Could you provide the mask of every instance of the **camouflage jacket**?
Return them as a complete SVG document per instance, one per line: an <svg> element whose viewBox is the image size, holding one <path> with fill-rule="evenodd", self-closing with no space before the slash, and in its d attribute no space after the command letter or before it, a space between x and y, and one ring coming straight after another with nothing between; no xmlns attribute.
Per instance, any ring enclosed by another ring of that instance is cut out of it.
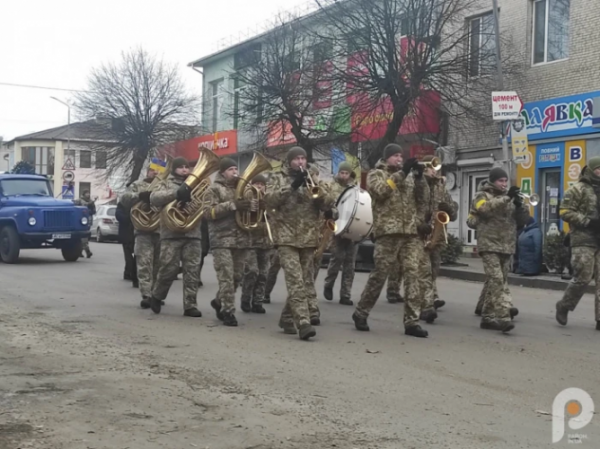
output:
<svg viewBox="0 0 600 449"><path fill-rule="evenodd" d="M209 233L209 237L211 248L246 248L250 247L250 239L249 232L243 230L236 224L236 213L234 201L236 188L234 183L228 183L222 174L218 173L213 183L207 192L206 207L204 211L204 216L208 223Z"/></svg>
<svg viewBox="0 0 600 449"><path fill-rule="evenodd" d="M444 178L434 177L426 177L430 191L430 210L437 211L440 203L445 203L449 205L451 209L449 213L451 223L456 220L458 211L457 204L452 199L446 187Z"/></svg>
<svg viewBox="0 0 600 449"><path fill-rule="evenodd" d="M592 218L600 218L598 208L598 194L600 194L600 180L595 180L591 171L585 166L580 176L579 181L570 187L565 193L559 212L562 219L570 225L570 242L571 247L583 246L594 247L598 247L600 242L600 236L591 229L586 228Z"/></svg>
<svg viewBox="0 0 600 449"><path fill-rule="evenodd" d="M158 208L163 208L176 199L176 192L185 179L171 174L166 181L161 182L153 192L150 197L151 205ZM172 231L167 227L165 222L166 218L164 214L161 213L160 226L160 235L161 239L179 239L183 238L194 239L201 239L200 220L194 228L187 232L176 232Z"/></svg>
<svg viewBox="0 0 600 449"><path fill-rule="evenodd" d="M75 205L80 206L87 207L89 212L91 216L96 214L96 208L95 201L90 199L89 201L88 201L83 198L78 198L80 199L74 199L73 202Z"/></svg>
<svg viewBox="0 0 600 449"><path fill-rule="evenodd" d="M336 203L340 196L346 189L347 187L355 185L352 179L350 179L346 182L341 181L340 179L336 177L333 182L330 183L330 187L331 193Z"/></svg>
<svg viewBox="0 0 600 449"><path fill-rule="evenodd" d="M478 252L492 252L504 254L514 254L516 249L517 233L517 227L524 226L527 222L529 215L527 207L516 207L513 201L504 192L488 181L483 181L472 203L470 213L470 219L476 221Z"/></svg>
<svg viewBox="0 0 600 449"><path fill-rule="evenodd" d="M334 205L335 199L328 184L318 181L318 171L309 164L308 169L314 181L323 191L322 199L314 200L310 198L304 185L295 191L290 187L296 176L288 165L284 164L279 172L274 173L270 178L267 188L265 199L269 212L269 218L275 246L289 246L300 248L316 248L319 241L322 221L320 213L331 209L335 209Z"/></svg>
<svg viewBox="0 0 600 449"><path fill-rule="evenodd" d="M425 222L427 215L431 213L429 195L429 187L423 177L418 180L411 174L407 176L401 171L396 171L387 165L384 160L380 160L374 169L369 172L367 179L368 190L372 200L373 224L373 234L375 238L385 235L399 234L408 235L417 235L417 226Z"/></svg>
<svg viewBox="0 0 600 449"><path fill-rule="evenodd" d="M126 192L122 196L120 201L129 213L130 213L132 207L139 202L139 193L147 191L151 183L151 181L145 179L143 180L139 180L131 184ZM154 234L159 232L159 230L152 233L140 231L137 229L134 230L136 235L140 234L141 235Z"/></svg>

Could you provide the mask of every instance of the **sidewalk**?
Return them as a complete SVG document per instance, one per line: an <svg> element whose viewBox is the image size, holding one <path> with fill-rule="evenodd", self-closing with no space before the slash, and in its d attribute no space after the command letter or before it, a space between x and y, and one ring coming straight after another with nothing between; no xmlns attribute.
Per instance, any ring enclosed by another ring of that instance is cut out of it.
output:
<svg viewBox="0 0 600 449"><path fill-rule="evenodd" d="M462 266L448 266L442 265L440 271L440 276L456 279L483 283L485 278L482 260L477 257L462 257L459 262ZM509 285L533 288L564 291L569 282L561 279L558 275L547 274L536 276L525 276L509 273ZM594 293L595 289L594 284L589 284L585 292Z"/></svg>

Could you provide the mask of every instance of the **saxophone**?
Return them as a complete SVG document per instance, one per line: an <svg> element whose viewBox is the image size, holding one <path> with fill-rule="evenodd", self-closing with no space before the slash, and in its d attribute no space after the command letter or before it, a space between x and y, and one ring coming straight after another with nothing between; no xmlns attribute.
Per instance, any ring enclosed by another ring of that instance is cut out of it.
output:
<svg viewBox="0 0 600 449"><path fill-rule="evenodd" d="M157 230L160 224L160 209L140 201L132 207L130 214L133 226L136 230L144 232L153 232ZM173 159L167 156L167 165L162 173L158 174L152 181L146 190L151 192L155 190L159 185L167 179L170 173Z"/></svg>
<svg viewBox="0 0 600 449"><path fill-rule="evenodd" d="M433 250L437 248L441 245L443 239L447 245L448 242L446 226L450 221L450 216L446 212L440 211L436 211L433 216L433 224L432 226L433 230L428 241L426 242L425 247L428 250Z"/></svg>
<svg viewBox="0 0 600 449"><path fill-rule="evenodd" d="M209 176L218 170L220 158L211 151L202 147L199 151L200 155L199 159L194 169L184 182L192 189L191 194L191 201L184 203L174 200L165 207L162 212L167 228L174 232L186 233L195 227L201 219L203 211L206 206L206 195L210 186L210 181Z"/></svg>
<svg viewBox="0 0 600 449"><path fill-rule="evenodd" d="M314 256L315 263L319 261L323 255L324 251L328 245L334 232L337 230L337 226L335 220L331 219L327 219L323 224L320 235L322 236L319 242L319 245L315 251Z"/></svg>

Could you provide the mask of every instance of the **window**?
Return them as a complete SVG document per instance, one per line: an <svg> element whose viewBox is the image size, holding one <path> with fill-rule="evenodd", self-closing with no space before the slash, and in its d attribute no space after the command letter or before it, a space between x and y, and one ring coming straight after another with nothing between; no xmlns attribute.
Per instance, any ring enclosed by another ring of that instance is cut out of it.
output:
<svg viewBox="0 0 600 449"><path fill-rule="evenodd" d="M569 54L569 22L570 0L537 0L534 2L533 29L533 63L538 64L556 61L568 58Z"/></svg>
<svg viewBox="0 0 600 449"><path fill-rule="evenodd" d="M49 182L45 180L17 179L7 179L0 182L2 194L5 196L11 196L18 195L25 196L29 195L36 196L52 196L52 193Z"/></svg>
<svg viewBox="0 0 600 449"><path fill-rule="evenodd" d="M22 147L22 160L32 165L35 169L35 174L50 175L54 175L54 147Z"/></svg>
<svg viewBox="0 0 600 449"><path fill-rule="evenodd" d="M219 80L211 83L211 96L212 118L212 133L219 131L224 95L223 89L224 87L224 80Z"/></svg>
<svg viewBox="0 0 600 449"><path fill-rule="evenodd" d="M469 20L469 38L468 73L469 77L475 77L491 73L494 69L496 64L495 45L495 34L493 13L491 12L486 14Z"/></svg>
<svg viewBox="0 0 600 449"><path fill-rule="evenodd" d="M106 151L96 151L96 158L95 163L96 169L106 169L107 165L107 155Z"/></svg>
<svg viewBox="0 0 600 449"><path fill-rule="evenodd" d="M236 71L256 64L260 61L261 57L261 44L255 44L248 47L239 52L234 55L234 68Z"/></svg>
<svg viewBox="0 0 600 449"><path fill-rule="evenodd" d="M80 163L79 167L82 168L92 168L91 159L92 152L87 150L80 150Z"/></svg>
<svg viewBox="0 0 600 449"><path fill-rule="evenodd" d="M294 72L301 69L301 64L300 51L292 51L285 56L283 62L283 68L285 72Z"/></svg>
<svg viewBox="0 0 600 449"><path fill-rule="evenodd" d="M234 98L233 113L234 129L238 129L241 120L242 122L246 111L241 111L244 107L244 101L240 98L242 93L246 86L245 80L237 76L234 80Z"/></svg>
<svg viewBox="0 0 600 449"><path fill-rule="evenodd" d="M109 216L114 217L116 214L116 207L111 207L107 209L106 214Z"/></svg>
<svg viewBox="0 0 600 449"><path fill-rule="evenodd" d="M81 198L83 194L83 192L87 191L90 192L90 197L91 195L91 183L87 182L80 182L79 185L79 189L78 196Z"/></svg>
<svg viewBox="0 0 600 449"><path fill-rule="evenodd" d="M356 33L347 34L345 37L347 43L348 53L352 54L369 48L370 34L367 28L365 26L364 28L357 30Z"/></svg>
<svg viewBox="0 0 600 449"><path fill-rule="evenodd" d="M324 62L332 60L333 54L333 43L323 40L312 47L313 62L315 65L319 65Z"/></svg>

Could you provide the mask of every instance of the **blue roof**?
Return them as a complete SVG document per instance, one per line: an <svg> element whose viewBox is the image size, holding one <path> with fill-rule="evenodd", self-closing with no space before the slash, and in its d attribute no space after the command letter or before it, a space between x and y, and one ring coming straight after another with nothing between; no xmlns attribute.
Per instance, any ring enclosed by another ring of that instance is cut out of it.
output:
<svg viewBox="0 0 600 449"><path fill-rule="evenodd" d="M41 175L19 174L0 174L0 180L7 179L32 179L30 180L49 179L45 176Z"/></svg>

